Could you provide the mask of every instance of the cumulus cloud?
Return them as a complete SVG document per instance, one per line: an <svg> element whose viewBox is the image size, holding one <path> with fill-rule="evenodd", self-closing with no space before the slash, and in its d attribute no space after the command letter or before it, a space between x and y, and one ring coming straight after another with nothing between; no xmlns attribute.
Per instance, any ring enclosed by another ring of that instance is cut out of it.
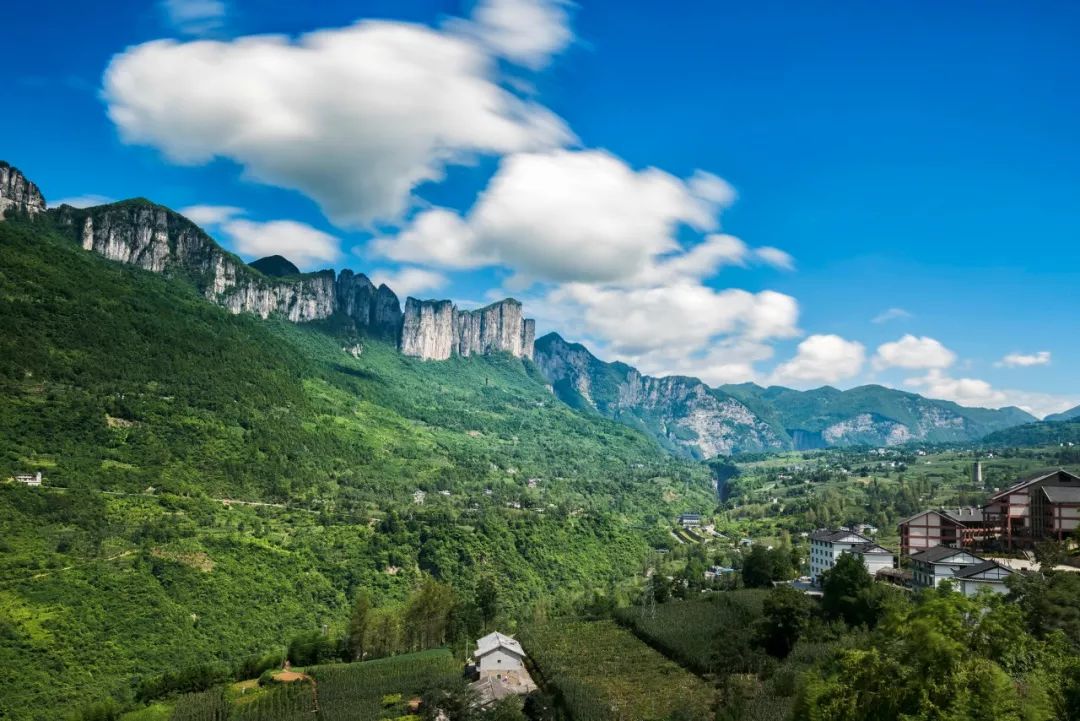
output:
<svg viewBox="0 0 1080 721"><path fill-rule="evenodd" d="M281 36L242 37L228 42L159 40L136 46L114 57L105 72L103 93L110 116L125 142L155 146L177 164L203 164L220 157L234 160L254 180L301 191L316 200L336 224L360 226L397 219L414 204L413 190L421 183L441 180L448 165L465 163L477 155L537 150L570 143L573 137L566 125L549 110L514 95L501 86L496 63L486 47L458 33L397 22L362 21L350 27L314 32L292 39Z"/></svg>
<svg viewBox="0 0 1080 721"><path fill-rule="evenodd" d="M191 35L203 35L217 31L223 26L227 11L226 3L221 0L162 0L161 7L169 24L182 34Z"/></svg>
<svg viewBox="0 0 1080 721"><path fill-rule="evenodd" d="M810 335L798 345L795 357L779 365L774 371L770 381L775 384L803 387L824 383L834 383L855 376L861 371L865 361L865 348L860 342L847 340L835 334Z"/></svg>
<svg viewBox="0 0 1080 721"><path fill-rule="evenodd" d="M680 225L707 232L717 228L717 214L732 197L721 178L699 171L686 181L652 167L636 171L615 155L599 150L556 150L543 153L521 153L505 157L485 190L464 218L442 207L423 211L399 236L379 238L371 246L376 253L397 261L461 267L501 264L528 278L559 282L614 282L642 278L651 274L680 274L701 263L693 273L699 276L713 272L723 262L742 262L748 252L744 244L730 236L713 235L691 251L693 261L677 257L684 250L675 237Z"/></svg>
<svg viewBox="0 0 1080 721"><path fill-rule="evenodd" d="M995 408L1010 406L1018 407L1040 418L1052 413L1060 412L1076 406L1080 401L1080 397L1009 389L997 389L985 380L970 378L953 378L940 369L931 369L926 375L907 379L904 384L928 397L952 401L964 406Z"/></svg>
<svg viewBox="0 0 1080 721"><path fill-rule="evenodd" d="M788 253L778 248L766 246L755 249L755 254L758 259L767 264L782 270L794 270L794 258Z"/></svg>
<svg viewBox="0 0 1080 721"><path fill-rule="evenodd" d="M382 270L374 270L370 276L375 285L385 284L389 287L400 297L415 296L423 292L438 290L446 286L449 278L442 274L424 269L412 267L405 267L396 271Z"/></svg>
<svg viewBox="0 0 1080 721"><path fill-rule="evenodd" d="M235 206L215 205L192 205L179 210L179 213L198 225L203 226L214 226L219 225L233 218L244 215L245 211L241 208Z"/></svg>
<svg viewBox="0 0 1080 721"><path fill-rule="evenodd" d="M892 320L908 319L913 317L911 313L903 308L895 307L891 307L881 312L872 319L873 323L879 324L888 322Z"/></svg>
<svg viewBox="0 0 1080 721"><path fill-rule="evenodd" d="M234 251L248 257L262 257L272 255L284 256L302 269L311 269L318 265L335 263L341 256L338 239L309 225L291 220L277 220L261 222L244 219L232 219L224 222L219 226L221 231L229 240L229 244Z"/></svg>
<svg viewBox="0 0 1080 721"><path fill-rule="evenodd" d="M1040 351L1038 352L1029 354L1019 353L1010 353L994 364L999 367L1027 367L1045 365L1051 364L1051 352L1047 351Z"/></svg>
<svg viewBox="0 0 1080 721"><path fill-rule="evenodd" d="M472 22L455 22L449 26L476 38L493 53L514 62L533 69L539 69L547 65L552 57L566 48L573 39L566 8L567 3L556 0L481 0L473 11Z"/></svg>
<svg viewBox="0 0 1080 721"><path fill-rule="evenodd" d="M957 355L935 339L926 336L917 337L908 333L898 340L880 345L873 360L873 367L878 370L894 367L909 369L947 368L955 362Z"/></svg>
<svg viewBox="0 0 1080 721"><path fill-rule="evenodd" d="M76 208L86 208L111 203L115 200L106 196L95 194L82 195L63 198L50 202L48 207L58 207L62 205L67 205Z"/></svg>

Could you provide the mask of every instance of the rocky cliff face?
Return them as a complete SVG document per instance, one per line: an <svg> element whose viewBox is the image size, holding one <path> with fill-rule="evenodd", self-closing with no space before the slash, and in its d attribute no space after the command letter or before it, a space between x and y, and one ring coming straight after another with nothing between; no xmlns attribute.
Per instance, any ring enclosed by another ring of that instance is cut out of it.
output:
<svg viewBox="0 0 1080 721"><path fill-rule="evenodd" d="M0 160L0 220L3 220L4 213L10 209L19 212L26 213L32 216L45 211L46 207L45 200L37 186L26 178L18 169Z"/></svg>
<svg viewBox="0 0 1080 721"><path fill-rule="evenodd" d="M786 448L789 442L741 402L727 394L709 387L697 379L678 376L658 378L644 375L623 363L604 363L591 354L583 345L568 343L556 334L550 334L536 341L536 363L552 383L553 392L572 406L591 409L649 433L658 439L662 445L682 455L705 458L745 451L756 451Z"/></svg>
<svg viewBox="0 0 1080 721"><path fill-rule="evenodd" d="M532 358L535 332L534 320L524 318L521 304L513 299L507 299L473 311L458 310L450 300L419 300L409 297L406 302L402 323L400 346L402 353L428 360L445 360L456 354L463 357L501 352L506 352L516 357Z"/></svg>

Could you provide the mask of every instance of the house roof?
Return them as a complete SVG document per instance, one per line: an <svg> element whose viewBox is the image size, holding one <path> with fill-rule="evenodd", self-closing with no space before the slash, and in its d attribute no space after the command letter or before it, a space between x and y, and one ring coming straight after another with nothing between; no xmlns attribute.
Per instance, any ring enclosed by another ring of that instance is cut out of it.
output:
<svg viewBox="0 0 1080 721"><path fill-rule="evenodd" d="M814 540L829 542L836 542L850 536L854 536L860 539L864 543L869 543L870 539L866 538L860 534L853 531L843 530L830 530L826 529L812 532L809 537Z"/></svg>
<svg viewBox="0 0 1080 721"><path fill-rule="evenodd" d="M870 542L853 545L850 551L861 554L886 554L891 556L892 552L885 548L877 544Z"/></svg>
<svg viewBox="0 0 1080 721"><path fill-rule="evenodd" d="M1042 490L1048 501L1052 503L1080 503L1080 486L1043 486Z"/></svg>
<svg viewBox="0 0 1080 721"><path fill-rule="evenodd" d="M987 560L980 563L968 566L952 575L956 578L968 578L979 574L994 568L999 568L1004 570L1009 574L1015 573L1014 571L996 561L991 560Z"/></svg>
<svg viewBox="0 0 1080 721"><path fill-rule="evenodd" d="M498 648L503 648L511 652L524 657L525 653L519 642L512 638L504 635L498 632L494 632L477 640L477 649L475 655L477 658L486 654Z"/></svg>
<svg viewBox="0 0 1080 721"><path fill-rule="evenodd" d="M969 552L962 549L939 545L909 556L911 560L925 562L933 564L942 562L950 557L964 553L982 561L982 559Z"/></svg>
<svg viewBox="0 0 1080 721"><path fill-rule="evenodd" d="M941 513L947 517L961 524L968 523L981 523L984 519L984 512L983 508L977 507L963 507L965 508L947 509L942 509Z"/></svg>
<svg viewBox="0 0 1080 721"><path fill-rule="evenodd" d="M477 700L480 706L483 707L495 702L516 694L517 693L501 680L491 677L479 680L469 686L477 695Z"/></svg>
<svg viewBox="0 0 1080 721"><path fill-rule="evenodd" d="M1017 480L1014 484L992 496L990 500L998 500L1027 487L1034 483L1044 480L1049 477L1055 475L1061 475L1068 476L1070 480L1080 481L1080 477L1067 471L1060 469L1044 469L1028 475Z"/></svg>

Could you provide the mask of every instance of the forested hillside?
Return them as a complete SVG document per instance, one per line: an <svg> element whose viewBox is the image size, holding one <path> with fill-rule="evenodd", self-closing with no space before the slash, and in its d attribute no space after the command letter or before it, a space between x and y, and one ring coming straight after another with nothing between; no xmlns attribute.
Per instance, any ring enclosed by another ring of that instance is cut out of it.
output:
<svg viewBox="0 0 1080 721"><path fill-rule="evenodd" d="M712 490L705 469L671 459L648 437L602 417L580 415L552 397L532 363L501 355L427 363L403 356L387 343L365 337L344 317L306 326L230 313L205 301L184 277L161 276L106 260L77 246L42 219L0 222L0 475L42 471L42 489L0 483L0 654L20 675L0 696L0 716L54 720L67 709L101 696L131 697L139 680L169 670L281 648L297 632L342 628L357 590L368 589L377 607L394 608L427 576L448 583L465 604L483 577L499 577L500 607L512 617L568 607L595 590L606 591L637 569L647 551L647 532L678 511L708 508Z"/></svg>

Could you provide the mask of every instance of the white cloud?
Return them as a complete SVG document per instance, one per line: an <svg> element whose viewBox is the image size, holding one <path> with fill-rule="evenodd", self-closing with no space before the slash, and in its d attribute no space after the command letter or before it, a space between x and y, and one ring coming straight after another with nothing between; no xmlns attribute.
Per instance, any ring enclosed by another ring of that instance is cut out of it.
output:
<svg viewBox="0 0 1080 721"><path fill-rule="evenodd" d="M473 156L535 150L566 144L574 139L565 124L547 109L517 97L500 86L496 61L483 46L463 35L399 22L362 21L350 27L308 33L294 40L283 36L242 37L228 42L158 40L133 47L113 58L102 80L109 114L125 142L155 146L178 164L203 164L219 156L239 163L249 178L301 191L316 200L335 222L351 226L396 220L416 202L412 192L421 182L441 180L447 165L469 162Z"/></svg>
<svg viewBox="0 0 1080 721"><path fill-rule="evenodd" d="M226 4L221 0L162 0L161 6L170 25L183 34L190 35L204 35L219 30L223 25L227 12Z"/></svg>
<svg viewBox="0 0 1080 721"><path fill-rule="evenodd" d="M1027 367L1045 365L1051 364L1051 352L1047 351L1040 351L1038 352L1029 354L1017 353L1011 353L1005 356L994 365L1000 367Z"/></svg>
<svg viewBox="0 0 1080 721"><path fill-rule="evenodd" d="M376 285L385 284L389 287L402 299L408 296L414 296L424 291L439 290L447 285L448 279L445 275L424 269L412 267L405 267L396 271L376 270L371 273L371 280Z"/></svg>
<svg viewBox="0 0 1080 721"><path fill-rule="evenodd" d="M774 384L802 387L824 383L834 383L857 375L862 369L865 359L865 348L860 342L847 340L837 335L830 334L810 335L799 344L794 358L779 365L774 371L770 380Z"/></svg>
<svg viewBox="0 0 1080 721"><path fill-rule="evenodd" d="M783 270L794 270L794 258L788 253L778 248L768 246L764 246L755 249L755 255L762 261L776 268Z"/></svg>
<svg viewBox="0 0 1080 721"><path fill-rule="evenodd" d="M548 64L552 56L564 50L573 39L565 4L559 0L481 0L473 11L472 22L454 22L450 26L476 38L495 54L532 69L539 69Z"/></svg>
<svg viewBox="0 0 1080 721"><path fill-rule="evenodd" d="M879 324L893 320L904 319L908 319L914 316L910 312L902 308L896 307L892 307L883 311L873 318L871 322Z"/></svg>
<svg viewBox="0 0 1080 721"><path fill-rule="evenodd" d="M573 151L557 150L551 152L514 154L506 158L467 216L454 220L452 211L438 208L423 212L400 236L377 239L373 245L375 252L398 261L466 267L500 263L527 277L558 282L617 282L639 277L673 260L662 256L682 251L675 235L681 225L708 232L717 226L716 214L730 195L719 192L720 179L700 172L687 182L652 167L637 171L615 156L600 150ZM741 256L746 252L730 235L706 241L702 259L715 264L735 253Z"/></svg>
<svg viewBox="0 0 1080 721"><path fill-rule="evenodd" d="M221 229L230 240L231 247L239 254L251 257L261 257L271 255L282 255L302 269L310 269L319 264L336 262L341 256L338 239L304 223L288 220L279 220L259 222L242 219L233 219L222 224Z"/></svg>
<svg viewBox="0 0 1080 721"><path fill-rule="evenodd" d="M1080 401L1080 397L1044 393L1010 389L997 389L985 380L970 378L952 378L940 369L931 369L925 376L910 378L903 383L928 397L952 401L964 406L975 407L998 408L1009 406L1016 406L1040 418L1052 413L1060 412L1076 406Z"/></svg>
<svg viewBox="0 0 1080 721"><path fill-rule="evenodd" d="M918 337L910 334L906 334L897 341L886 343L879 346L873 361L874 368L878 370L894 367L910 369L947 368L955 362L957 355L935 339L926 336Z"/></svg>
<svg viewBox="0 0 1080 721"><path fill-rule="evenodd" d="M217 226L231 219L245 214L244 209L234 206L206 205L193 205L180 209L178 212L196 224L202 226Z"/></svg>
<svg viewBox="0 0 1080 721"><path fill-rule="evenodd" d="M64 198L49 202L49 207L54 208L58 207L62 205L67 205L76 208L86 208L111 203L115 200L106 196L94 194L87 194L85 195L75 196Z"/></svg>

